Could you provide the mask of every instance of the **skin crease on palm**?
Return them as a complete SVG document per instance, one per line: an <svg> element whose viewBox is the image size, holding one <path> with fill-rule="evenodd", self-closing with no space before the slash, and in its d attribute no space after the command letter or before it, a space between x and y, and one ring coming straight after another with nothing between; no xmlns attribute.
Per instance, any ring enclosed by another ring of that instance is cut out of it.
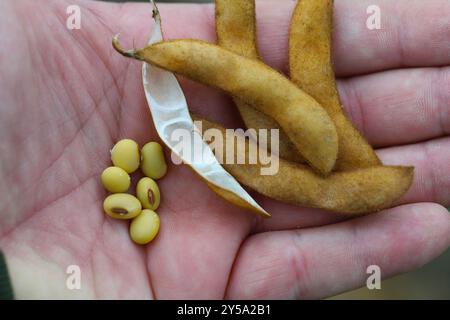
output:
<svg viewBox="0 0 450 320"><path fill-rule="evenodd" d="M163 200L158 211L161 218L161 232L149 246L134 245L129 238L126 222L109 220L102 211L102 202L106 195L100 183L100 173L110 164L109 150L119 138L134 138L141 146L145 141L157 139L145 101L140 78L140 63L121 57L111 48L111 36L120 31L125 46L144 44L151 25L149 4L113 4L90 1L46 1L19 0L0 2L0 102L0 175L0 247L6 255L16 298L322 298L365 285L367 266L374 264L381 266L383 278L417 268L441 254L450 245L450 216L444 206L450 206L450 57L448 53L450 42L450 3L446 0L415 1L407 0L335 0L334 57L337 77L347 77L338 83L343 102L351 119L372 144L385 164L416 166L414 185L396 207L375 214L346 221L339 215L286 205L255 195L256 200L273 215L265 220L225 202L208 189L187 167L170 165L167 176L159 182ZM264 61L283 72L287 69L287 34L294 1L263 1L257 7L259 48ZM214 41L214 8L210 5L159 5L167 38L193 38ZM182 85L192 111L228 126L241 125L231 99L218 92L182 79ZM383 15L383 30L371 31L365 28L366 7L379 4ZM82 11L82 30L66 30L66 7L78 3ZM67 290L66 285L66 267L74 264L81 267L81 290Z"/></svg>

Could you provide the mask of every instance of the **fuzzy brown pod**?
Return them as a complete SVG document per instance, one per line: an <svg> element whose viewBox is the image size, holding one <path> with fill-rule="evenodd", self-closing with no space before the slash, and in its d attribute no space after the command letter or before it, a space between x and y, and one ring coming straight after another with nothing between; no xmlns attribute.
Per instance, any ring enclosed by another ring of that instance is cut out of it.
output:
<svg viewBox="0 0 450 320"><path fill-rule="evenodd" d="M339 150L335 170L340 171L381 165L380 161L372 148L364 138L352 124L345 115L336 86L335 75L332 62L332 26L333 0L299 0L293 13L290 30L289 45L290 76L292 81L321 104L333 121L336 127L339 139Z"/></svg>
<svg viewBox="0 0 450 320"><path fill-rule="evenodd" d="M248 160L245 164L223 164L224 168L242 184L266 196L280 201L302 206L322 209L353 216L374 212L390 207L409 189L412 183L414 168L401 166L378 166L331 173L327 178L317 174L308 166L279 159L279 172L274 175L260 175L262 164L249 164ZM245 144L244 146L235 146L241 150L245 149L248 157L249 145L256 142L248 139L235 139L237 137L217 124L194 116L195 121L201 121L203 132L212 128L220 130L226 139L234 139L237 144ZM220 158L224 156L225 150L214 149L216 156Z"/></svg>
<svg viewBox="0 0 450 320"><path fill-rule="evenodd" d="M219 46L246 57L255 59L259 59L259 54L257 48L256 27L255 4L255 0L215 0L215 12L216 32ZM296 162L305 162L303 158L297 151L294 145L286 134L274 119L259 111L238 98L232 98L247 128L256 130L265 129L279 129L279 140L278 153L281 158ZM266 143L270 151L271 141L269 136Z"/></svg>
<svg viewBox="0 0 450 320"><path fill-rule="evenodd" d="M189 39L165 41L149 45L141 49L124 51L116 36L113 40L113 47L124 56L144 61L156 66L189 78L203 84L218 88L254 107L271 117L277 122L295 145L297 150L312 167L323 175L329 174L333 168L337 157L338 147L338 140L335 125L320 104L280 73L259 61L247 58L215 45L202 41Z"/></svg>

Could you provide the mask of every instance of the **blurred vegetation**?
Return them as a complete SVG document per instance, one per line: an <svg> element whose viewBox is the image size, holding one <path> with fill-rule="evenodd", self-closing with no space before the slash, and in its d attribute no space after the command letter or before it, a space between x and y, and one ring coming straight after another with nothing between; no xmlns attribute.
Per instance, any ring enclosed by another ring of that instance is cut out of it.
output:
<svg viewBox="0 0 450 320"><path fill-rule="evenodd" d="M447 250L444 254L430 263L415 271L407 273L382 281L381 290L370 290L365 287L360 289L348 292L337 296L331 299L450 299L450 250Z"/></svg>
<svg viewBox="0 0 450 320"><path fill-rule="evenodd" d="M351 291L332 298L333 299L450 299L450 249L440 257L418 270L411 272L386 280L382 282L381 290L370 290L365 287L360 289ZM186 0L182 1L166 0L160 0L156 2L186 2L192 3L205 2L212 2L212 0ZM124 0L105 0L115 2L124 2ZM135 0L135 2L148 2L148 0Z"/></svg>

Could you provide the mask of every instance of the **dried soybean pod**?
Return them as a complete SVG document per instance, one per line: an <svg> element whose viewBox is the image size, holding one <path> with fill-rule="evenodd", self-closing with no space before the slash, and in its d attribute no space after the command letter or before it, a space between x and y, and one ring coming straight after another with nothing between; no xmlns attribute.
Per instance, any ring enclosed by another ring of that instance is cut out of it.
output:
<svg viewBox="0 0 450 320"><path fill-rule="evenodd" d="M219 46L246 57L255 59L259 59L256 43L256 31L255 4L255 0L215 0L216 30ZM233 99L247 128L256 129L279 129L279 156L290 161L301 162L305 162L293 144L275 120L237 98ZM267 142L267 146L271 146L270 135Z"/></svg>
<svg viewBox="0 0 450 320"><path fill-rule="evenodd" d="M142 49L125 51L121 48L116 35L113 39L113 46L122 55L145 61L151 64L181 75L204 84L221 89L260 110L277 121L295 145L297 149L310 165L322 174L328 174L333 168L336 160L338 148L338 140L335 126L324 109L313 98L302 91L288 79L273 69L258 61L241 56L215 45L206 42L195 40L181 40L165 41L149 45Z"/></svg>
<svg viewBox="0 0 450 320"><path fill-rule="evenodd" d="M292 17L289 40L290 79L320 103L335 123L339 139L339 150L335 170L339 171L380 165L381 163L374 151L365 139L351 123L346 116L342 107L336 85L332 62L331 49L333 0L299 0Z"/></svg>
<svg viewBox="0 0 450 320"><path fill-rule="evenodd" d="M210 183L206 182L207 185L211 190L222 198L236 206L252 211L258 214L262 217L265 218L269 218L271 214L263 213L255 209L254 207L248 205L248 203L244 201L229 191L218 187Z"/></svg>
<svg viewBox="0 0 450 320"><path fill-rule="evenodd" d="M258 59L259 55L256 46L256 29L255 6L255 0L215 0L215 6L216 30L218 38L218 44L223 47L238 54L251 58Z"/></svg>
<svg viewBox="0 0 450 320"><path fill-rule="evenodd" d="M340 172L333 172L327 177L323 177L314 173L308 166L279 159L279 172L275 175L260 175L261 164L223 164L224 168L241 183L264 195L274 199L302 206L317 208L355 216L388 208L408 190L412 182L413 176L413 168L397 166L377 166ZM234 139L234 135L227 132L221 126L202 119L202 131L212 128L218 129L223 132L225 139ZM237 143L245 143L245 149L248 157L249 144L254 141L237 139ZM223 156L225 150L215 149L217 157Z"/></svg>

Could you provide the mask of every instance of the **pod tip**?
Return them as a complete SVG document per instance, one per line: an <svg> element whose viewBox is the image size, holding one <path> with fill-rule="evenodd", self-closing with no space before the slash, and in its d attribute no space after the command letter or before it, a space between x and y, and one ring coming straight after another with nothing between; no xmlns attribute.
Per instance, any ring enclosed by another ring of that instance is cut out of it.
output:
<svg viewBox="0 0 450 320"><path fill-rule="evenodd" d="M115 50L122 55L126 57L138 59L140 58L136 55L136 51L134 50L129 50L125 51L122 47L119 41L119 35L121 34L117 33L119 34L114 35L112 39L112 45Z"/></svg>

